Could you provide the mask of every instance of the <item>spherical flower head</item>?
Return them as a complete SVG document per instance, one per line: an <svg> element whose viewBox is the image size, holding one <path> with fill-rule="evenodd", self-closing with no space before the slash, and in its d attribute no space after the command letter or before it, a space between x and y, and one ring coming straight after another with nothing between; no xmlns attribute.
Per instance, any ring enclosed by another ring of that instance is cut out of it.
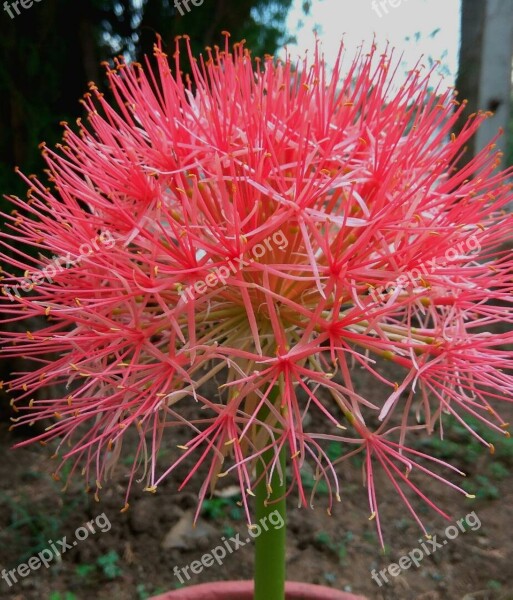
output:
<svg viewBox="0 0 513 600"><path fill-rule="evenodd" d="M318 44L311 60L254 59L242 43L230 47L227 34L224 51L217 47L198 60L191 56L188 40L178 40L171 65L159 42L155 49L156 68L120 62L106 69L111 89L111 102L93 85L84 100L88 122L65 128L63 143L54 150L43 146L50 187L29 176L27 200L10 199L18 209L4 216L11 230L3 235L5 253L3 357L25 357L33 366L10 381L16 424L53 421L35 440L58 440L56 478L65 462L81 470L98 491L121 455L123 438L133 429L137 443L126 494L140 470L151 492L182 463L191 466L179 489L199 478L199 507L223 476L236 476L249 523L258 462L264 465L259 478L288 477L301 505L311 505L300 475L310 464L316 481L327 480L329 504L340 499L339 479L326 445L337 444L343 459L361 451L371 513L381 534L373 468L381 466L422 528L410 499L412 491L444 515L407 476L413 468L466 493L426 465L429 458L404 444L411 429L432 433L446 413L464 424L467 413L507 436L506 426L491 404L511 400L513 380L509 372L511 333L490 334L493 324L511 321L512 262L509 253L496 250L510 235L513 219L504 209L512 197L508 172L499 172L492 144L459 170L456 165L484 115L475 115L456 137L451 132L462 111L452 91L433 86L433 74L416 68L398 85L393 51L361 50L350 62L342 46L333 70L327 69ZM376 380L371 396L362 393L355 372L364 370ZM156 458L163 443L174 453L164 468ZM187 48L192 73L182 73L180 52ZM41 387L53 390L48 399L37 398ZM282 470L279 453L286 453L287 471ZM10 323L27 322L19 332Z"/></svg>

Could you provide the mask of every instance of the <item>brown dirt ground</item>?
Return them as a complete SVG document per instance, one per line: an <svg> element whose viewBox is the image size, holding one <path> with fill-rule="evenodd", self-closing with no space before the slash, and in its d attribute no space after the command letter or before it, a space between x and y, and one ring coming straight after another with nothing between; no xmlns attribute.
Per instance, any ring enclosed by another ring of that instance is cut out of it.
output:
<svg viewBox="0 0 513 600"><path fill-rule="evenodd" d="M218 544L222 536L247 535L241 511L233 501L210 503L210 513L218 511L217 520L204 513L201 523L205 533L203 537L185 540L185 548L161 549L164 538L185 512L196 508L195 487L178 494L177 488L187 470L186 464L162 485L155 495L145 493L135 484L129 512L119 513L124 501L124 469L129 462L130 440L124 447L124 457L113 478L104 488L99 504L83 491L83 482L77 479L66 494L61 494L59 485L49 477L53 466L46 449L36 445L12 451L9 446L23 438L23 432L8 433L6 424L0 424L0 441L3 458L0 464L0 569L11 569L47 545L65 535L72 539L75 529L104 511L113 526L109 532L92 535L62 556L62 560L32 573L10 588L0 579L0 598L12 600L83 600L91 598L102 600L143 600L156 593L178 587L172 567L187 565ZM479 529L462 534L422 561L419 568L411 568L381 587L371 579L371 569L380 570L420 545L421 532L380 470L376 469L381 516L388 553L384 556L380 551L373 522L369 521L366 491L361 484L361 472L344 463L338 470L342 484L342 502L337 504L331 518L326 512L326 495L318 494L315 509L297 509L294 493L289 499L288 578L320 584L361 594L372 600L513 600L511 524L513 520L513 488L510 477L513 460L513 440L498 441L495 457L456 429L448 431L447 440L456 455L454 463L467 472L466 487L478 493L476 500L469 500L445 487L424 479L428 495L457 520L475 510L482 524ZM221 566L214 565L191 579L190 584L215 580L252 578L252 544L247 544ZM441 539L448 522L416 502L427 527ZM375 384L362 377L362 389L371 397ZM513 421L513 404L501 412L506 420ZM234 483L223 480L224 487Z"/></svg>

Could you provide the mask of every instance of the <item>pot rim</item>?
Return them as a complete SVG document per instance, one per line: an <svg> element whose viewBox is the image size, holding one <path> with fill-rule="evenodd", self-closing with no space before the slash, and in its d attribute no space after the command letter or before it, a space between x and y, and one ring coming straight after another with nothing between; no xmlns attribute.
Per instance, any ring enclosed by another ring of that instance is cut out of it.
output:
<svg viewBox="0 0 513 600"><path fill-rule="evenodd" d="M229 581L213 582L195 585L168 592L152 598L149 600L253 600L253 580L241 580L239 581ZM288 582L286 584L286 600L367 600L365 597L323 586L300 582Z"/></svg>

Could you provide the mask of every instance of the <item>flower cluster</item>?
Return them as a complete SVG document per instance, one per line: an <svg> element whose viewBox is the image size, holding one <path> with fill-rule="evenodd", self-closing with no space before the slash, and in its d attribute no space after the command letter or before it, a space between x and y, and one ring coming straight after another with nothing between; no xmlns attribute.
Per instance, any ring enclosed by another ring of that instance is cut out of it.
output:
<svg viewBox="0 0 513 600"><path fill-rule="evenodd" d="M15 269L44 268L46 253L76 255L81 244L108 229L117 243L99 250L4 307L4 323L37 317L48 322L23 334L6 326L2 335L3 357L24 356L35 368L17 374L10 383L17 424L53 420L35 440L58 439L56 476L67 461L99 489L118 459L125 434L132 428L138 442L126 492L141 468L151 492L182 462L194 460L182 487L195 475L201 478L199 505L220 478L231 472L238 478L247 519L251 522L250 498L256 483L255 467L269 451L262 477L285 476L278 455L287 454L287 474L302 506L311 504L300 477L307 462L329 486L329 505L340 498L338 477L326 445L340 444L343 458L362 451L371 512L380 530L374 468L381 466L417 520L408 489L441 512L407 476L413 468L466 493L435 470L428 469L429 458L405 446L409 430L433 432L444 413L464 423L469 414L508 436L506 425L491 404L512 399L513 379L509 373L512 333L489 333L495 323L511 323L512 258L497 248L511 236L513 217L504 210L512 195L507 172L497 172L497 154L491 145L461 169L455 168L467 143L485 115L472 116L457 137L451 132L463 109L450 90L432 86L432 73L417 68L396 84L394 53L361 50L349 65L343 47L331 72L326 66L318 45L311 60L254 59L242 43L230 47L227 34L225 44L196 61L185 38L191 66L190 76L180 71L183 40L178 40L171 65L159 42L155 48L156 70L120 61L107 69L113 102L92 85L84 101L89 117L75 129L66 125L62 146L43 149L53 188L28 177L28 200L11 199L19 210L4 216L12 231L4 236L7 283L16 283ZM382 301L371 292L424 264L436 265L413 286L398 286ZM222 270L225 281L186 298L182 291ZM371 398L359 389L353 367L376 378ZM251 250L280 231L286 240L258 256ZM156 458L164 442L178 454L163 469ZM55 398L37 399L38 388L68 389ZM37 260L19 249L19 242L32 245L39 252ZM242 269L229 269L230 261L251 257ZM440 260L453 248L464 249L449 262ZM392 364L400 379L380 368ZM187 432L185 444L177 427Z"/></svg>

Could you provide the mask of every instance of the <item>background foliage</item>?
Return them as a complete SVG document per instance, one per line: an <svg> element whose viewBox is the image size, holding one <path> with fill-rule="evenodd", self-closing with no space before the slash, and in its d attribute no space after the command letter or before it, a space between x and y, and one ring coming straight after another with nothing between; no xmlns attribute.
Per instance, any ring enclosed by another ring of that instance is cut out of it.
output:
<svg viewBox="0 0 513 600"><path fill-rule="evenodd" d="M231 31L234 40L245 38L256 55L273 52L288 39L283 34L285 18L293 0L206 0L199 6L189 5L192 11L181 16L171 0L74 0L44 0L11 20L4 11L1 16L3 30L0 39L0 111L2 122L0 133L0 187L3 193L24 193L24 186L12 170L17 164L26 172L40 172L42 165L38 144L44 139L50 146L61 138L60 120L73 121L81 114L79 100L87 90L87 81L104 83L101 62L123 53L129 58L140 59L144 53L151 53L157 32L162 35L164 47L172 54L175 36L186 33L190 36L195 54L222 41L221 30ZM308 11L308 2L303 7Z"/></svg>

